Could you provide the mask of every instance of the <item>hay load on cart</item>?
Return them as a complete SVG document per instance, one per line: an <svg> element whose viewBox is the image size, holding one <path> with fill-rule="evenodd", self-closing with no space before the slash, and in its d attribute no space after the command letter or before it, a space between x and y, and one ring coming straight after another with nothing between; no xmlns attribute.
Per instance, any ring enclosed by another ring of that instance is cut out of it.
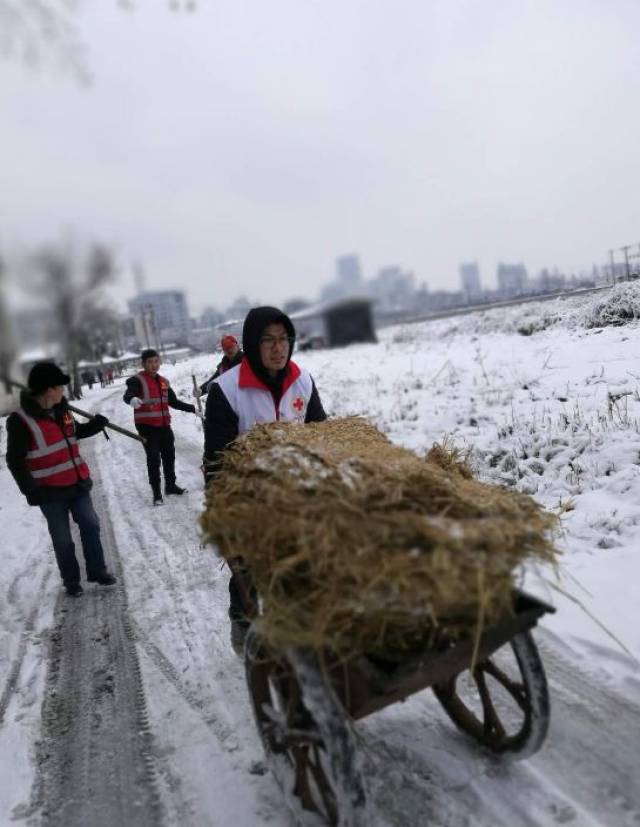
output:
<svg viewBox="0 0 640 827"><path fill-rule="evenodd" d="M526 560L555 561L550 535L556 521L529 497L474 480L469 468L444 447L434 447L425 459L396 446L365 420L350 418L305 425L274 423L255 427L226 450L220 473L208 492L202 528L232 566L239 555L245 568L235 574L252 582L248 611L252 619L244 651L249 698L268 763L298 821L305 824L307 812L331 827L369 827L369 792L353 730L354 722L430 687L454 725L492 752L519 758L533 754L544 742L549 722L549 695L543 666L531 631L543 614L554 609L515 588L516 573Z"/></svg>
<svg viewBox="0 0 640 827"><path fill-rule="evenodd" d="M455 639L475 633L505 614L511 605L515 574L526 560L553 561L555 553L549 535L556 519L528 496L483 483L473 477L468 466L444 447L436 446L423 458L390 442L386 436L362 418L348 418L304 425L277 423L256 426L226 452L219 477L209 492L202 527L227 560L241 555L261 598L259 630L274 648L301 647L330 650L346 655L359 652L402 653L443 637Z"/></svg>

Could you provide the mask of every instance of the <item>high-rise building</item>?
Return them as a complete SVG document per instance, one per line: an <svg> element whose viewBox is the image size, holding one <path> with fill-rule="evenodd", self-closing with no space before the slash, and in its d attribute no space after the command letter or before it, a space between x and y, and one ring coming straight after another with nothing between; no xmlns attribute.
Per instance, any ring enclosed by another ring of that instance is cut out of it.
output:
<svg viewBox="0 0 640 827"><path fill-rule="evenodd" d="M508 264L502 262L498 263L497 278L498 291L506 297L519 296L527 291L528 283L528 276L526 268L523 263L515 264Z"/></svg>
<svg viewBox="0 0 640 827"><path fill-rule="evenodd" d="M354 254L340 256L336 260L336 267L337 279L341 287L346 291L355 289L360 286L362 279L359 257Z"/></svg>
<svg viewBox="0 0 640 827"><path fill-rule="evenodd" d="M480 296L482 292L480 277L480 271L477 262L462 263L459 268L462 292L464 293L468 301L472 301Z"/></svg>
<svg viewBox="0 0 640 827"><path fill-rule="evenodd" d="M408 310L412 308L415 298L415 277L413 273L403 271L399 266L388 266L380 269L376 277L368 283L370 296L377 301L379 310L388 311Z"/></svg>
<svg viewBox="0 0 640 827"><path fill-rule="evenodd" d="M136 327L143 343L155 347L170 343L182 343L188 340L190 328L190 322L185 295L182 291L151 291L142 293L128 302L130 312L137 319Z"/></svg>

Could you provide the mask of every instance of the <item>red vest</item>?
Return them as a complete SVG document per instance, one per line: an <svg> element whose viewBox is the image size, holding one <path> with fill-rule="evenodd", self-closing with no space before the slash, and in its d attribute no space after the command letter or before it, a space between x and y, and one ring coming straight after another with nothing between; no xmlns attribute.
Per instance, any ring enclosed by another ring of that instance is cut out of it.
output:
<svg viewBox="0 0 640 827"><path fill-rule="evenodd" d="M66 411L63 415L63 428L49 416L35 420L21 409L16 412L28 427L31 437L30 447L27 456L27 466L32 476L42 486L64 487L76 484L79 479L87 479L90 475L90 470L80 455L75 434L75 422L70 412Z"/></svg>
<svg viewBox="0 0 640 827"><path fill-rule="evenodd" d="M143 371L138 373L142 392L140 397L143 404L134 410L134 420L137 425L148 425L160 427L170 425L171 418L168 401L169 382L163 377L158 374L153 378Z"/></svg>

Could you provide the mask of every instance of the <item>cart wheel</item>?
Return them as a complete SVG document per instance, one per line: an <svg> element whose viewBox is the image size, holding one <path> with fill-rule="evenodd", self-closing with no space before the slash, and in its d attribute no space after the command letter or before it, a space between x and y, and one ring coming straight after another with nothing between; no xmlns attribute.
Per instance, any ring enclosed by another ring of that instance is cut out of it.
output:
<svg viewBox="0 0 640 827"><path fill-rule="evenodd" d="M326 682L315 658L292 651L277 656L269 650L262 637L251 628L248 635L245 650L246 678L256 723L269 765L284 793L288 803L293 803L296 810L312 812L319 816L324 824L343 827L364 827L366 795L352 731L334 691Z"/></svg>
<svg viewBox="0 0 640 827"><path fill-rule="evenodd" d="M547 734L550 710L548 688L543 665L531 633L527 631L516 634L509 643L498 650L489 658L477 664L473 672L463 672L446 682L434 685L434 692L451 719L459 728L496 753L510 753L519 758L529 757L539 749Z"/></svg>

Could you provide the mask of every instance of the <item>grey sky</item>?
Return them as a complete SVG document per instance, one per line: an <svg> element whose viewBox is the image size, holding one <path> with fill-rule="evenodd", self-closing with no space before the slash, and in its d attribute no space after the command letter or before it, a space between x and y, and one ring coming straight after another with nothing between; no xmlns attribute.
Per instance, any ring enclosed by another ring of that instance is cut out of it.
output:
<svg viewBox="0 0 640 827"><path fill-rule="evenodd" d="M413 271L432 288L457 287L460 260L478 259L485 283L493 283L497 260L524 261L531 272L552 265L571 272L605 261L608 247L640 242L640 48L640 3L628 0L199 0L197 14L173 14L163 0L137 0L137 10L125 12L112 0L92 0L80 8L78 23L95 81L87 90L57 72L28 70L14 61L1 62L2 152L0 159L0 240L6 244L39 242L70 228L80 237L113 243L123 262L143 261L150 287L184 287L193 313L207 304L225 305L239 294L274 303L297 294L315 297L321 284L333 277L335 255L358 251L367 277L391 263ZM132 293L130 282L119 289L122 296Z"/></svg>

